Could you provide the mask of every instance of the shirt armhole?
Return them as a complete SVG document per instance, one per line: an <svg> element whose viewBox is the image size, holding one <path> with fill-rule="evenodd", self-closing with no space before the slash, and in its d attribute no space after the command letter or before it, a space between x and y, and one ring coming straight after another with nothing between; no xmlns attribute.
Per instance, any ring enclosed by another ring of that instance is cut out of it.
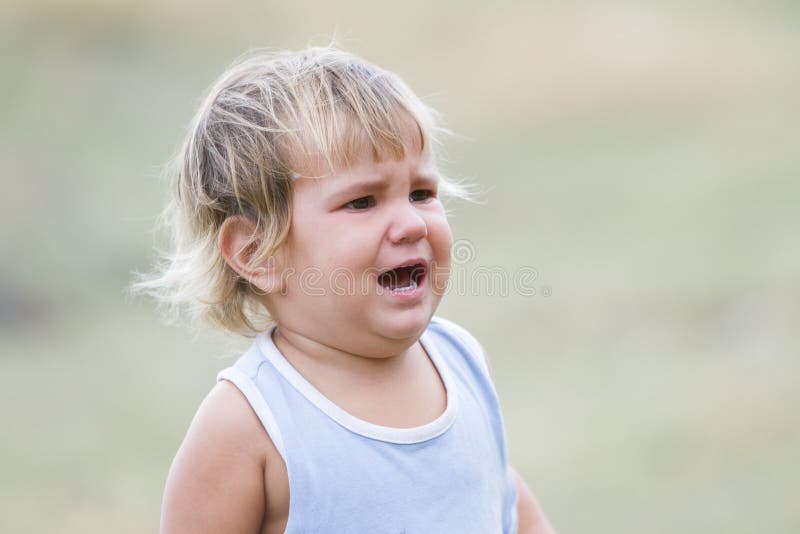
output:
<svg viewBox="0 0 800 534"><path fill-rule="evenodd" d="M253 381L251 377L235 367L229 367L219 372L217 376L217 381L226 380L230 382L234 385L241 391L256 414L285 463L286 459L285 449L281 434L274 415Z"/></svg>

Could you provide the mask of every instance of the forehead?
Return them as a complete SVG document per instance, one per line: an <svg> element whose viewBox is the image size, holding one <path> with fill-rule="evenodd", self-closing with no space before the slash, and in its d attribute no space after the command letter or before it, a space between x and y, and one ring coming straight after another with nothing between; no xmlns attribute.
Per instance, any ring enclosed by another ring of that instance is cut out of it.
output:
<svg viewBox="0 0 800 534"><path fill-rule="evenodd" d="M391 111L391 120L382 125L366 124L362 120L346 113L335 113L329 117L330 123L320 130L305 132L294 138L290 146L285 146L283 151L288 157L294 177L315 177L332 176L356 167L373 164L379 165L395 160L431 158L431 150L432 140L430 134L411 113L401 109Z"/></svg>
<svg viewBox="0 0 800 534"><path fill-rule="evenodd" d="M433 160L429 145L425 140L425 136L420 125L404 114L402 123L397 125L397 132L398 136L396 143L384 142L376 142L368 137L361 129L352 134L352 139L343 147L335 164L328 174L334 178L350 174L356 170L362 170L371 169L375 172L383 172L400 167L405 167L412 169L433 165Z"/></svg>
<svg viewBox="0 0 800 534"><path fill-rule="evenodd" d="M362 152L356 155L348 165L339 165L332 171L325 171L296 176L294 182L295 190L312 191L324 195L347 191L357 194L373 188L385 188L398 181L405 182L424 181L428 183L438 182L438 172L429 151L408 151L403 158L391 157L381 157L366 147Z"/></svg>

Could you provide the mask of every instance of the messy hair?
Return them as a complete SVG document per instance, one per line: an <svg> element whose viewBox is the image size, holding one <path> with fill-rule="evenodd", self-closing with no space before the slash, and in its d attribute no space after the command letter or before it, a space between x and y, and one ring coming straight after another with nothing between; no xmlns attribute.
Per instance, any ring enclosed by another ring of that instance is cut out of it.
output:
<svg viewBox="0 0 800 534"><path fill-rule="evenodd" d="M139 277L132 290L154 296L169 319L177 319L183 309L194 319L202 319L239 334L250 335L262 331L269 317L255 289L225 262L219 246L219 230L227 217L246 216L253 224L251 266L262 264L279 249L287 237L292 214L292 179L307 172L311 161L333 170L356 161L365 148L379 160L388 157L403 158L409 147L405 142L410 126L417 137L414 148L429 151L434 163L443 131L435 112L421 101L398 76L332 46L308 48L298 52L257 52L236 62L214 82L190 124L188 133L171 167L174 190L161 220L171 235L171 249L161 254L153 275ZM471 191L464 185L441 176L440 189L444 196L468 198Z"/></svg>

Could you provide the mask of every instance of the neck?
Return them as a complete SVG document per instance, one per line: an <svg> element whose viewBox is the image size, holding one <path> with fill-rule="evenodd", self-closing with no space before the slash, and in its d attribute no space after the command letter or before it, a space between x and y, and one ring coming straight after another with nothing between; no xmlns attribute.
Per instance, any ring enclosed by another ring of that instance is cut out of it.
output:
<svg viewBox="0 0 800 534"><path fill-rule="evenodd" d="M417 342L410 347L388 356L372 357L353 353L322 342L279 325L274 331L272 338L277 348L290 363L303 374L322 376L334 376L340 379L357 381L365 379L372 381L395 375L408 364Z"/></svg>

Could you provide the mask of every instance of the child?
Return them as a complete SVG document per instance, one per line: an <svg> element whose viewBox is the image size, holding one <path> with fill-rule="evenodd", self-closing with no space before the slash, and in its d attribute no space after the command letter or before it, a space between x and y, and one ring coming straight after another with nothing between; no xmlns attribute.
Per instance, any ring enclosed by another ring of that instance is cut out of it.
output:
<svg viewBox="0 0 800 534"><path fill-rule="evenodd" d="M194 315L234 332L256 336L253 345L235 364L219 373L217 384L202 403L170 470L163 503L161 532L443 533L552 532L529 491L507 461L507 449L499 405L481 346L466 330L434 314L448 283L452 237L440 197L465 195L464 189L438 173L435 156L437 126L434 115L397 76L333 47L254 56L233 66L216 82L197 113L179 157L174 195L168 212L175 245L155 278L136 284L172 308L187 306Z"/></svg>

